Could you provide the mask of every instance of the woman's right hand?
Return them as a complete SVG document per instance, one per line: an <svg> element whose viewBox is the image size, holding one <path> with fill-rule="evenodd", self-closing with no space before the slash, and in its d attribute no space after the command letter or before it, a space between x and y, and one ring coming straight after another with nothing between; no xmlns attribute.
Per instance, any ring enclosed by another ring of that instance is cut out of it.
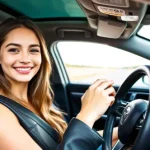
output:
<svg viewBox="0 0 150 150"><path fill-rule="evenodd" d="M81 111L79 113L76 118L82 121L88 125L92 128L93 125L95 121L99 119L106 111L110 105L112 105L115 99L115 93L116 95L114 88L112 87L113 83L113 81L111 80L109 81L105 79L100 79L96 81L88 88L88 89L84 94L81 99L82 101Z"/></svg>

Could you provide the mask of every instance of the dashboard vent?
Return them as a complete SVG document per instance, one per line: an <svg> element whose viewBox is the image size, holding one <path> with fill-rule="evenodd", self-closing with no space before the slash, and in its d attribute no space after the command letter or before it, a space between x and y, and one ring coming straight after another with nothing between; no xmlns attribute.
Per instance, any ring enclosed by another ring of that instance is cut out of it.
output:
<svg viewBox="0 0 150 150"><path fill-rule="evenodd" d="M135 97L135 99L141 99L148 100L149 96L149 94L147 93L137 93Z"/></svg>

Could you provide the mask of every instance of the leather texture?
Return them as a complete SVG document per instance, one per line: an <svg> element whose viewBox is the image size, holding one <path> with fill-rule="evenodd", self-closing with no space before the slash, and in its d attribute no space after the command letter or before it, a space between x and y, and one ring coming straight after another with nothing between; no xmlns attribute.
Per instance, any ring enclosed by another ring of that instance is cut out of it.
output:
<svg viewBox="0 0 150 150"><path fill-rule="evenodd" d="M17 117L21 125L35 141L42 149L47 150L55 150L58 144L59 144L57 140L58 140L58 136L57 132L42 119L38 116L33 113L32 112L21 105L10 99L6 97L0 95L0 103L4 105L10 109Z"/></svg>
<svg viewBox="0 0 150 150"><path fill-rule="evenodd" d="M56 150L97 150L100 145L104 142L103 138L95 131L91 129L91 128L81 121L77 119L73 118L70 122L68 127L64 135L63 141L58 146Z"/></svg>
<svg viewBox="0 0 150 150"><path fill-rule="evenodd" d="M11 110L17 117L21 125L28 133L39 146L44 150L96 150L103 142L104 141L102 137L95 131L91 129L91 128L81 121L75 118L73 118L70 122L66 131L64 135L64 137L61 143L59 143L58 139L59 136L55 130L46 122L38 116L26 108L12 100L8 98L1 95L0 96L0 103L2 104Z"/></svg>

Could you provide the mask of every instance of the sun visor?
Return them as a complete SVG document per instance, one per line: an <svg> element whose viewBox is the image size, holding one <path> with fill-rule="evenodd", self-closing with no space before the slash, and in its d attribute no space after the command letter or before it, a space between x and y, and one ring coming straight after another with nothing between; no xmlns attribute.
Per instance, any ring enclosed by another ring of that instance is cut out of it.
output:
<svg viewBox="0 0 150 150"><path fill-rule="evenodd" d="M120 37L126 28L127 24L126 22L116 21L117 20L108 19L103 17L99 17L98 20L98 26L97 35L103 37L111 38L115 39Z"/></svg>
<svg viewBox="0 0 150 150"><path fill-rule="evenodd" d="M77 1L79 5L85 13L90 27L96 30L98 36L103 37L116 39L117 38L127 39L136 33L141 23L142 22L147 10L147 4L144 4L133 1L127 0L116 0L118 1L110 0L75 0Z"/></svg>

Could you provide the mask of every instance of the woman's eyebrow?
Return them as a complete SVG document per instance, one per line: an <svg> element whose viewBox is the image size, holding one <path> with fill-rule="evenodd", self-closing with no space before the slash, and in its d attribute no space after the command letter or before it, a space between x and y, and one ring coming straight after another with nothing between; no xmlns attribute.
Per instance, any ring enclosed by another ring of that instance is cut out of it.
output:
<svg viewBox="0 0 150 150"><path fill-rule="evenodd" d="M16 43L11 43L7 44L5 48L9 46L16 46L21 47L21 45Z"/></svg>
<svg viewBox="0 0 150 150"><path fill-rule="evenodd" d="M36 44L32 44L28 47L40 47L40 45Z"/></svg>
<svg viewBox="0 0 150 150"><path fill-rule="evenodd" d="M14 46L21 47L21 44L14 43L11 43L7 44L5 48L9 46ZM29 45L29 47L40 47L40 45L36 44L33 44Z"/></svg>

